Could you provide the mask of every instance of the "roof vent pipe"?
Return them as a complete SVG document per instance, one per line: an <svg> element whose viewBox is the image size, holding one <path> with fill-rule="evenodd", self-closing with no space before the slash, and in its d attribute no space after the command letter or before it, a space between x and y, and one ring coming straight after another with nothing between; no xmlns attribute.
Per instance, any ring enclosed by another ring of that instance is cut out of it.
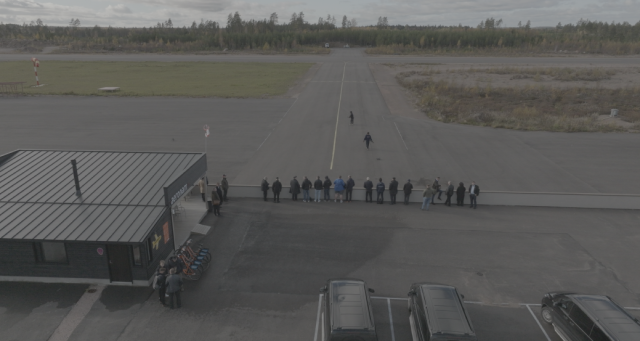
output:
<svg viewBox="0 0 640 341"><path fill-rule="evenodd" d="M77 169L76 161L75 159L70 161L73 169L73 173L76 190L76 196L81 196L82 194L80 188L79 179Z"/></svg>

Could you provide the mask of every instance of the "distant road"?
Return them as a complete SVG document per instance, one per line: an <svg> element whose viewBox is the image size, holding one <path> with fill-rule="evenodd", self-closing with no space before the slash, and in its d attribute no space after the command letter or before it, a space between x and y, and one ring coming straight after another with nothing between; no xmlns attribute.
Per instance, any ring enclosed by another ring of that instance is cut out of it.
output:
<svg viewBox="0 0 640 341"><path fill-rule="evenodd" d="M260 55L238 54L216 55L170 54L39 54L0 54L0 61L8 61L29 60L33 57L37 57L42 61L52 60L69 61L147 61L170 62L269 62L273 63L292 62L308 62L312 63L325 62L351 62L374 63L434 63L457 64L528 64L545 65L549 64L566 65L573 65L626 66L640 66L640 57L636 56L630 57L612 57L608 56L598 57L509 57L458 57L436 56L388 56L366 55L363 48L353 49L338 48L332 50L330 55Z"/></svg>

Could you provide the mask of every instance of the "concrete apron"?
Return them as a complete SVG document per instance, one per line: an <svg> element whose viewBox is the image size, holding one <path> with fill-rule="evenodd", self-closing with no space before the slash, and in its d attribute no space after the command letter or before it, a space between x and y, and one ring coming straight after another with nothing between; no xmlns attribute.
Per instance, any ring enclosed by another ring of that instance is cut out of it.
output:
<svg viewBox="0 0 640 341"><path fill-rule="evenodd" d="M626 194L567 193L523 192L508 192L482 191L477 198L478 205L513 206L547 207L570 208L620 209L630 209L635 210L640 209L640 195ZM263 194L260 186L246 185L230 185L229 196L239 198L262 198ZM422 193L425 186L415 186L410 197L410 202L417 203L422 203ZM365 201L365 188L353 188L353 201ZM283 187L279 197L286 200L290 198L289 187ZM400 190L397 195L397 202L404 202L404 193ZM469 194L465 193L465 205L470 203ZM387 189L384 194L385 201L389 201L390 197ZM335 191L331 189L330 194L332 201L335 197ZM313 201L315 190L310 189L310 196ZM267 198L272 199L273 193L270 188ZM302 189L297 199L303 200ZM447 196L442 194L443 201L436 201L441 204ZM455 193L451 200L455 206ZM373 193L373 199L376 199L375 187Z"/></svg>

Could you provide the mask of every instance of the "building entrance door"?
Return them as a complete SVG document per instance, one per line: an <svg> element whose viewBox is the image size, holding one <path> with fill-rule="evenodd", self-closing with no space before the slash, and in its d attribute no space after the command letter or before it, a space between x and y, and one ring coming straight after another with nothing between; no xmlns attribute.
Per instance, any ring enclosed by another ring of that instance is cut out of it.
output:
<svg viewBox="0 0 640 341"><path fill-rule="evenodd" d="M111 282L132 282L131 264L128 245L107 245L107 249L109 265L110 276Z"/></svg>

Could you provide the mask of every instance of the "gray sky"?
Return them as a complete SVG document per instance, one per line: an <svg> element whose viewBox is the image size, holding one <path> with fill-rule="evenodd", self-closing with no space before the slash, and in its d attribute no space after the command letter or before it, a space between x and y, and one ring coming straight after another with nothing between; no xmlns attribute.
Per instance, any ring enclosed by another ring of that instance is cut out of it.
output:
<svg viewBox="0 0 640 341"><path fill-rule="evenodd" d="M359 25L375 24L379 16L387 16L390 24L447 25L460 24L474 26L487 17L502 18L506 26L516 26L519 21L531 20L533 26L554 26L558 23L575 23L581 18L602 21L627 21L634 24L640 20L640 0L385 0L327 0L321 1L285 0L117 0L0 0L0 22L22 24L39 18L49 25L65 25L73 18L80 18L82 26L101 26L132 27L151 26L170 17L175 25L184 26L201 19L218 21L225 25L227 14L237 11L246 19L267 19L272 12L278 13L281 22L288 20L293 12L303 11L308 22L317 22L319 17L336 16L339 22L343 15L356 19Z"/></svg>

